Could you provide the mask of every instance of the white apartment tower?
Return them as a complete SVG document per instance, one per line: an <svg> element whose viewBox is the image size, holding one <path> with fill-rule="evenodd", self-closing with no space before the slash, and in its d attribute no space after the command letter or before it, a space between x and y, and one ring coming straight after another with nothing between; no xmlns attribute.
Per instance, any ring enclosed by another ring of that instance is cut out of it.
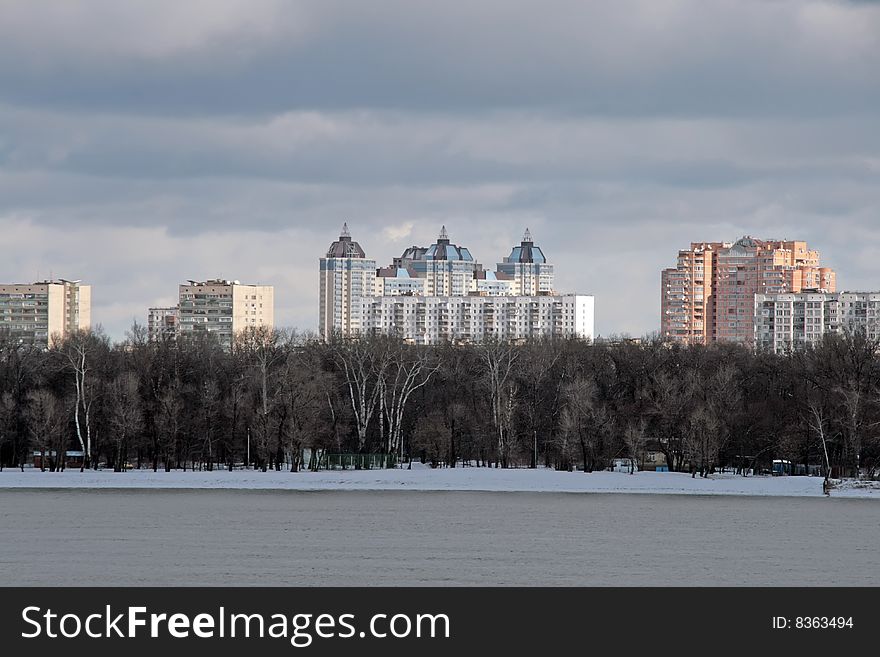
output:
<svg viewBox="0 0 880 657"><path fill-rule="evenodd" d="M376 261L367 258L359 243L352 240L347 224L345 222L338 240L331 244L325 257L320 258L319 317L319 333L324 340L328 340L337 332L346 335L356 335L363 330L363 305L365 300L372 297L375 291L376 279Z"/></svg>
<svg viewBox="0 0 880 657"><path fill-rule="evenodd" d="M520 245L513 248L510 255L504 258L502 263L497 264L497 272L507 275L512 281L512 295L525 296L544 294L552 294L554 287L554 270L553 265L548 263L540 247L535 245L530 232L527 227Z"/></svg>
<svg viewBox="0 0 880 657"><path fill-rule="evenodd" d="M474 273L479 268L468 248L451 243L445 226L443 226L437 241L426 249L415 247L408 249L400 259L403 265L411 267L417 277L425 280L424 295L429 296L465 296L471 289Z"/></svg>
<svg viewBox="0 0 880 657"><path fill-rule="evenodd" d="M31 284L0 284L0 334L4 334L17 343L49 347L54 336L63 339L75 331L90 329L91 317L91 286L63 279L39 281Z"/></svg>

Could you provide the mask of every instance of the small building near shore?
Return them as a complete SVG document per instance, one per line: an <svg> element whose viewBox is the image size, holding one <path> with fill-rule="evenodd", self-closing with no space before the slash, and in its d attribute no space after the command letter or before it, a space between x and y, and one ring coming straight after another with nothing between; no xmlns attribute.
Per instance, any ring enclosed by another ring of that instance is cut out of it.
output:
<svg viewBox="0 0 880 657"><path fill-rule="evenodd" d="M628 458L615 458L612 462L611 471L616 472L630 473L632 467L632 472L639 472L639 464Z"/></svg>
<svg viewBox="0 0 880 657"><path fill-rule="evenodd" d="M36 468L50 468L53 464L58 468L60 464L55 450L41 451L37 450L33 452L33 466ZM80 450L67 450L64 455L64 468L79 468L83 466L84 462L84 452ZM43 460L45 457L45 465Z"/></svg>

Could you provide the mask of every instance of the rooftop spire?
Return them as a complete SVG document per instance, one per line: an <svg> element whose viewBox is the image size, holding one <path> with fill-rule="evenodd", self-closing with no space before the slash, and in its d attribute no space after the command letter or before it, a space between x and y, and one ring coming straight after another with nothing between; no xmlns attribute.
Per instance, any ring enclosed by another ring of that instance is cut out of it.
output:
<svg viewBox="0 0 880 657"><path fill-rule="evenodd" d="M439 237L440 240L448 240L449 239L447 231L445 225L441 226L441 231Z"/></svg>
<svg viewBox="0 0 880 657"><path fill-rule="evenodd" d="M365 258L366 256L362 248L358 242L352 240L346 221L343 225L339 239L331 244L327 252L326 258Z"/></svg>
<svg viewBox="0 0 880 657"><path fill-rule="evenodd" d="M533 242L531 234L529 228L526 228L522 240L525 243L531 243Z"/></svg>

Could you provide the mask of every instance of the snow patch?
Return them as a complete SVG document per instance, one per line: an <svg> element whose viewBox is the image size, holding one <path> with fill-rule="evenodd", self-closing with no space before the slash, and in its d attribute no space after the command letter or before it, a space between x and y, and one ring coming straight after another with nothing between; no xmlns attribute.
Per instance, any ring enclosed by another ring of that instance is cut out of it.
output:
<svg viewBox="0 0 880 657"><path fill-rule="evenodd" d="M11 470L0 472L0 489L42 488L211 489L318 491L336 490L355 491L444 491L617 493L823 497L821 477L800 477L742 476L730 474L717 474L704 479L684 473L640 472L632 475L618 472L560 472L549 469L505 469L466 467L434 469L415 463L412 469L324 471L318 472L266 472L247 470L199 472L135 470L119 474L108 470L80 472L74 469L59 473ZM842 482L832 490L831 497L880 499L880 482Z"/></svg>

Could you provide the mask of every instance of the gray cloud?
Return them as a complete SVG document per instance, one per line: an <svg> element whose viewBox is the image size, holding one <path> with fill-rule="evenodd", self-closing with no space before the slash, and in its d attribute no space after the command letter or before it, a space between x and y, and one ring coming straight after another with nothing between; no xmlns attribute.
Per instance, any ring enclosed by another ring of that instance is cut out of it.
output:
<svg viewBox="0 0 880 657"><path fill-rule="evenodd" d="M0 247L0 280L25 280L51 274L87 279L94 284L94 317L117 337L152 304L171 302L181 279L219 276L276 284L277 318L284 324L313 329L317 320L317 259L346 219L369 254L383 264L410 244L431 242L442 223L486 265L497 263L528 225L556 265L559 289L597 294L598 331L640 334L657 329L659 269L674 262L676 251L696 239L732 239L745 234L808 239L837 270L842 287L878 290L876 228L880 205L880 6L869 3L786 0L636 0L595 2L367 3L207 0L135 2L31 0L0 5Z"/></svg>
<svg viewBox="0 0 880 657"><path fill-rule="evenodd" d="M880 59L880 8L863 3L745 0L619 0L615 2L488 0L478 3L414 3L403 0L356 3L322 0L300 2L254 1L125 3L72 0L59 9L57 3L36 1L6 3L0 29L3 52L0 79L6 97L22 103L106 108L137 113L277 113L291 108L324 109L367 108L472 111L488 108L515 108L608 114L747 115L827 114L843 111L870 111L880 97L876 73Z"/></svg>

